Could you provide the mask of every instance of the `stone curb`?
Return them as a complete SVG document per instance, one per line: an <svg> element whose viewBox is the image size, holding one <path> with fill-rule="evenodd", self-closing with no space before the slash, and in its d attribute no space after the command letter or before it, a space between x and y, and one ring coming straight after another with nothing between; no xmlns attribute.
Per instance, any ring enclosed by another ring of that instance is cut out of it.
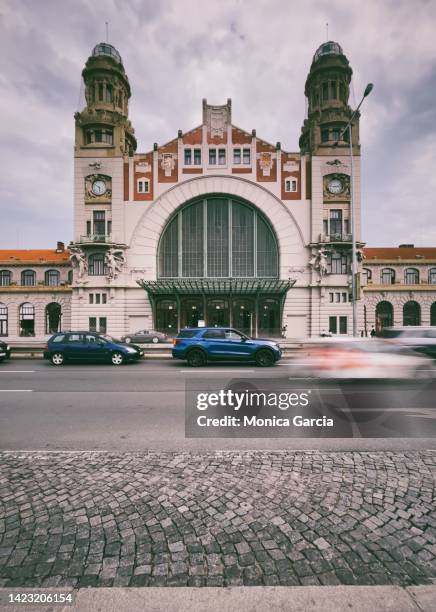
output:
<svg viewBox="0 0 436 612"><path fill-rule="evenodd" d="M280 612L316 612L320 610L324 612L433 612L436 608L436 586L416 586L410 587L388 586L312 586L308 587L256 587L204 588L182 587L106 588L84 588L74 592L75 604L66 606L24 605L0 605L0 611L13 612L21 610L37 610L41 612L92 612L134 612L138 611L153 612L235 612ZM40 592L55 592L55 590L27 589L0 589L0 595L2 604L9 593Z"/></svg>

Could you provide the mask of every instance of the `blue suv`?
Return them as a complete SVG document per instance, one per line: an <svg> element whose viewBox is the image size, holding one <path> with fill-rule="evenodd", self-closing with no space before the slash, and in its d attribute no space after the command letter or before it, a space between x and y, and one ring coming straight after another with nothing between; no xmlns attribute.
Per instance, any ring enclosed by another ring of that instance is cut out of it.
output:
<svg viewBox="0 0 436 612"><path fill-rule="evenodd" d="M49 339L44 351L44 358L50 360L53 365L58 366L62 365L67 361L79 361L108 362L114 365L120 365L126 362L140 360L143 356L143 350L138 346L131 344L125 344L114 339L109 336L105 336L92 332L76 332L71 331L58 333L53 336Z"/></svg>
<svg viewBox="0 0 436 612"><path fill-rule="evenodd" d="M268 340L252 339L240 332L231 328L217 327L207 328L184 328L173 341L173 348L172 353L173 357L186 360L190 366L197 367L205 365L208 361L223 360L254 361L258 366L265 367L271 366L281 358L281 350L277 343Z"/></svg>

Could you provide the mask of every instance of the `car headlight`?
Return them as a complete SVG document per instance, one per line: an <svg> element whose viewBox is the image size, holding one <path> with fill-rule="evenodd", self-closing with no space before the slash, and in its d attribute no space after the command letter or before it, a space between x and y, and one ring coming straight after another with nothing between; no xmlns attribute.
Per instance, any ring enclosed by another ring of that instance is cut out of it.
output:
<svg viewBox="0 0 436 612"><path fill-rule="evenodd" d="M6 348L7 351L11 350L10 349L10 345L7 345Z"/></svg>
<svg viewBox="0 0 436 612"><path fill-rule="evenodd" d="M126 350L126 352L131 353L136 353L137 351L137 350L131 347L127 347Z"/></svg>

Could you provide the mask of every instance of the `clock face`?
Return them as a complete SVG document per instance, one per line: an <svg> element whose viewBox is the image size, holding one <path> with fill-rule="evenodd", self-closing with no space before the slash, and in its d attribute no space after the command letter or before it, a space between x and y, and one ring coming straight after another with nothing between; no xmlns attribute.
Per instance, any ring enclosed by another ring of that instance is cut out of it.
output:
<svg viewBox="0 0 436 612"><path fill-rule="evenodd" d="M106 185L104 181L102 180L95 180L92 184L92 191L94 194L98 196L103 195L106 191Z"/></svg>
<svg viewBox="0 0 436 612"><path fill-rule="evenodd" d="M344 188L343 185L342 181L338 179L333 179L329 181L328 186L328 190L333 194L338 194L342 192Z"/></svg>

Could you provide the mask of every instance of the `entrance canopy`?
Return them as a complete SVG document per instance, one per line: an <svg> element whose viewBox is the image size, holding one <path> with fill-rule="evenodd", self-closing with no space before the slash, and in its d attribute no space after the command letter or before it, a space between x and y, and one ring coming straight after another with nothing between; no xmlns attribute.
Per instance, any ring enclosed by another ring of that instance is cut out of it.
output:
<svg viewBox="0 0 436 612"><path fill-rule="evenodd" d="M295 280L261 279L248 279L204 280L189 279L183 280L169 280L147 281L143 280L137 281L140 286L144 288L151 297L167 295L251 295L254 296L264 294L283 296L295 284Z"/></svg>

